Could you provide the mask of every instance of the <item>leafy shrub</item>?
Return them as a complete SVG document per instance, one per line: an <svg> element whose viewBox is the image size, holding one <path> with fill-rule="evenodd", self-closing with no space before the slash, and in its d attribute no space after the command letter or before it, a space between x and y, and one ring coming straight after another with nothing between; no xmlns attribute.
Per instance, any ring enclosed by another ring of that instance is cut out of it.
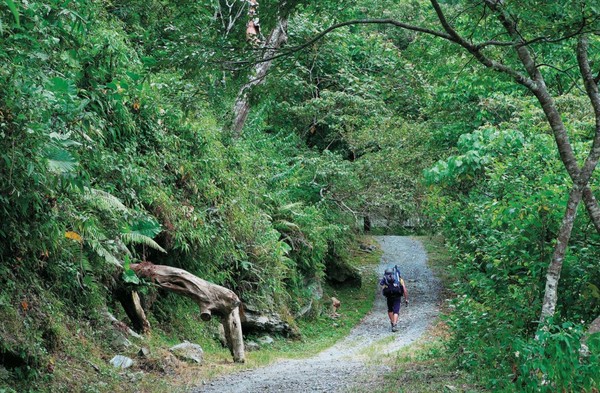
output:
<svg viewBox="0 0 600 393"><path fill-rule="evenodd" d="M516 344L515 360L519 365L519 375L516 383L522 391L533 392L580 391L592 391L600 386L600 379L597 368L600 361L600 337L598 333L589 337L587 341L587 349L581 348L585 330L583 325L570 322L565 322L559 325L549 322L545 327L539 330L535 337L528 340L519 340Z"/></svg>
<svg viewBox="0 0 600 393"><path fill-rule="evenodd" d="M452 270L456 280L454 291L460 296L455 300L448 322L453 334L447 343L458 365L476 374L494 389L515 389L509 382L518 380L516 387L530 391L575 391L591 387L586 362L575 365L582 321L589 322L599 313L596 290L598 284L597 251L591 245L599 237L590 231L583 208L576 222L569 250L565 258L561 277L556 325L540 335L538 322L545 285L546 269L551 258L556 235L564 212L569 181L554 151L554 142L546 135L540 133L539 114L525 103L506 99L521 109L523 115L499 126L486 126L460 137L457 146L458 154L447 157L424 174L433 189L426 204L430 217L436 220L447 240L455 260ZM521 355L528 353L529 365ZM576 148L582 148L575 137ZM592 356L588 360L593 362L598 360ZM532 339L537 332L539 339ZM491 365L482 369L481 364Z"/></svg>

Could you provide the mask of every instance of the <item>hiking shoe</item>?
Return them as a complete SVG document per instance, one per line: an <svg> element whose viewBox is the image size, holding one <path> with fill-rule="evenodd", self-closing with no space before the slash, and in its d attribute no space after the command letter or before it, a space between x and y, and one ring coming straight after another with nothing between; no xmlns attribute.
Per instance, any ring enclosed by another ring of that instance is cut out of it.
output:
<svg viewBox="0 0 600 393"><path fill-rule="evenodd" d="M392 325L391 331L393 332L397 332L398 331L397 326L398 325Z"/></svg>

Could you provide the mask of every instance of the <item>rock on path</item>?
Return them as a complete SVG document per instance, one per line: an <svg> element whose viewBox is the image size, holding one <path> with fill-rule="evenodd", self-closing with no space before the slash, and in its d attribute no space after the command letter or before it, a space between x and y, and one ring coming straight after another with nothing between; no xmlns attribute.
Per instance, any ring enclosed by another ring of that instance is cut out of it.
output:
<svg viewBox="0 0 600 393"><path fill-rule="evenodd" d="M400 330L396 333L391 333L385 300L379 291L373 308L353 330L343 339L330 348L313 357L305 359L284 360L261 368L243 371L225 376L210 382L206 385L194 389L192 393L209 392L263 392L267 393L280 392L346 392L353 386L361 384L369 380L368 374L380 374L386 371L384 366L369 361L369 357L382 352L391 353L417 340L433 322L439 313L440 283L426 265L427 257L422 244L418 241L409 237L393 236L380 236L376 238L383 251L381 262L376 271L380 276L388 266L398 264L404 277L409 295L410 306L401 309L399 324ZM373 287L378 289L378 283L372 283Z"/></svg>

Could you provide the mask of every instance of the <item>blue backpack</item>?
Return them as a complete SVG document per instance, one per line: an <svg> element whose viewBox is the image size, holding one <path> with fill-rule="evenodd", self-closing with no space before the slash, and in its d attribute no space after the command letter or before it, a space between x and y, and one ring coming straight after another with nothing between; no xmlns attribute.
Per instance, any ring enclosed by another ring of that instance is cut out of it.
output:
<svg viewBox="0 0 600 393"><path fill-rule="evenodd" d="M389 268L385 270L384 276L380 283L383 285L382 293L384 297L402 297L404 293L404 289L401 283L401 275L399 269L396 264L393 268Z"/></svg>

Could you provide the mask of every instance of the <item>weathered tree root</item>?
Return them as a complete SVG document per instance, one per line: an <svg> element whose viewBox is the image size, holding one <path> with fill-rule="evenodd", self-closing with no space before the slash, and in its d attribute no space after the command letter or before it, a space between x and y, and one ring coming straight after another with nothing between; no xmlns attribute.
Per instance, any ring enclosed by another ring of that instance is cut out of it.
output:
<svg viewBox="0 0 600 393"><path fill-rule="evenodd" d="M162 288L190 298L200 306L201 320L209 321L213 315L220 316L228 346L235 362L245 362L244 345L239 310L240 300L234 292L224 287L206 281L184 270L168 266L152 264L148 262L137 264L131 264L131 269L139 276L148 278Z"/></svg>

